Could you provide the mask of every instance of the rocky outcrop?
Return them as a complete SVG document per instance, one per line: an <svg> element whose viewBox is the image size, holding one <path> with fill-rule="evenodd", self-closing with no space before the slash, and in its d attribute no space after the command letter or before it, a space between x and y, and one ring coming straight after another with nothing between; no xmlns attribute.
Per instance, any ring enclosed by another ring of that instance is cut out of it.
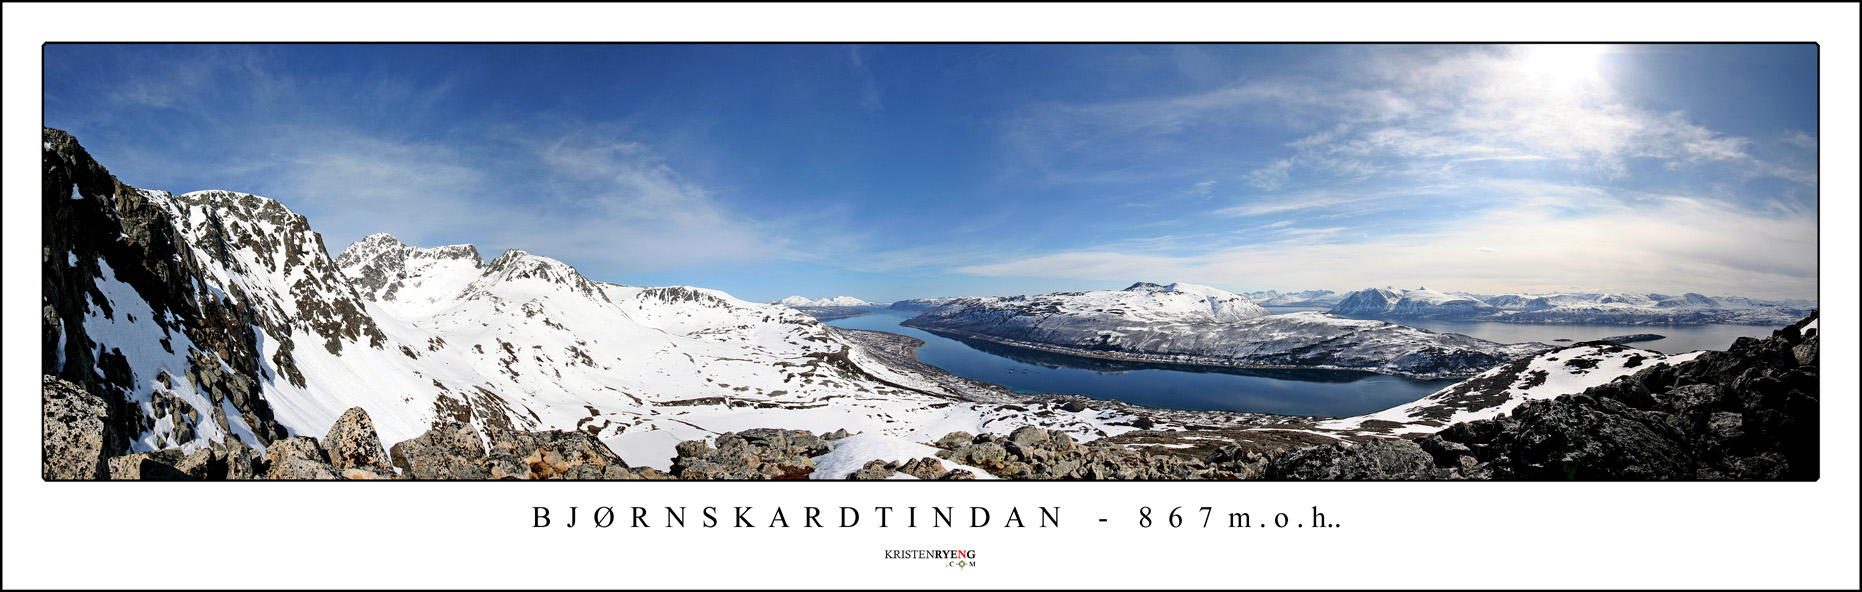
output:
<svg viewBox="0 0 1862 592"><path fill-rule="evenodd" d="M631 468L617 455L591 434L581 431L565 431L525 432L494 429L487 432L489 443L488 468L489 478L502 480L515 479L626 480L666 478L662 473L650 468Z"/></svg>
<svg viewBox="0 0 1862 592"><path fill-rule="evenodd" d="M200 479L175 468L186 457L181 451L172 449L126 455L109 459L108 464L109 480L150 480L183 481Z"/></svg>
<svg viewBox="0 0 1862 592"><path fill-rule="evenodd" d="M1449 472L1433 469L1433 458L1418 445L1406 439L1372 440L1357 445L1341 444L1305 448L1277 456L1265 465L1259 477L1272 480L1408 480L1449 478Z"/></svg>
<svg viewBox="0 0 1862 592"><path fill-rule="evenodd" d="M157 425L134 400L174 401L158 389L149 391L150 376L135 377L122 351L158 346L185 358L187 367L170 369L178 377L183 374L211 403L207 408L175 409L174 432L162 436L177 445L200 434L199 422L214 422L223 434L232 432L224 413L230 407L263 443L286 436L287 430L275 421L269 404L260 396L262 350L251 328L270 323L243 293L219 293L209 273L177 219L181 201L163 192L141 190L118 181L66 132L43 127L41 214L42 373L65 379L102 399L109 425L103 448L105 455L122 456L139 437ZM140 325L161 336L159 343L113 343L85 328L93 314L119 326ZM103 284L121 284L115 299L139 298L149 308L149 318L133 319L113 307ZM290 360L288 334L273 333L281 360ZM296 372L287 363L285 374Z"/></svg>
<svg viewBox="0 0 1862 592"><path fill-rule="evenodd" d="M416 438L394 444L389 450L392 464L402 470L402 474L414 479L491 479L486 452L477 432L470 424L452 421L438 425Z"/></svg>
<svg viewBox="0 0 1862 592"><path fill-rule="evenodd" d="M322 445L329 457L330 463L336 471L368 473L377 478L394 478L396 474L391 461L382 444L372 421L366 412L361 407L352 407L336 420L322 441Z"/></svg>
<svg viewBox="0 0 1862 592"><path fill-rule="evenodd" d="M834 448L832 443L806 430L789 430L769 428L758 428L734 433L724 433L715 438L716 448L702 440L681 441L675 448L678 456L673 459L671 474L681 479L714 480L726 479L741 480L793 480L806 479L814 472L815 464L811 458L827 454Z"/></svg>
<svg viewBox="0 0 1862 592"><path fill-rule="evenodd" d="M881 480L893 478L899 474L904 474L920 480L975 480L975 474L965 469L945 469L943 464L937 458L925 457L904 462L879 460L870 461L860 469L847 476L848 480Z"/></svg>
<svg viewBox="0 0 1862 592"><path fill-rule="evenodd" d="M42 377L42 478L46 480L93 479L108 479L106 443L113 439L112 426L104 420L109 409L103 400L71 382L46 375Z"/></svg>
<svg viewBox="0 0 1862 592"><path fill-rule="evenodd" d="M268 446L263 461L265 469L263 478L275 480L330 480L338 478L338 471L330 462L327 454L313 437L295 436L274 442Z"/></svg>
<svg viewBox="0 0 1862 592"><path fill-rule="evenodd" d="M1070 480L1163 480L1233 478L1229 473L1202 461L1171 455L1147 453L1113 443L1096 441L1082 445L1075 443L1067 433L1025 426L1004 437L986 433L970 437L961 431L948 434L937 441L938 456L950 461L979 468L1001 478L1041 480L1061 479Z"/></svg>
<svg viewBox="0 0 1862 592"><path fill-rule="evenodd" d="M1740 338L1726 352L1709 351L1686 363L1656 366L1578 394L1524 404L1505 417L1454 425L1419 442L1439 466L1467 478L1562 480L1730 479L1815 480L1819 474L1819 388L1815 330L1805 331L1817 319L1814 314L1763 339Z"/></svg>

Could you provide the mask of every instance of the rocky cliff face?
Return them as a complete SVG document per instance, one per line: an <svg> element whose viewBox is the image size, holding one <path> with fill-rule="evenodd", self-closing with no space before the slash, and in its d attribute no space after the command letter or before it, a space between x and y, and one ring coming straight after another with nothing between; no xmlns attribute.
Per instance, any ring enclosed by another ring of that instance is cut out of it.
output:
<svg viewBox="0 0 1862 592"><path fill-rule="evenodd" d="M1374 456L1401 456L1403 464L1381 463L1387 469L1350 478L1386 479L1439 478L1553 480L1692 480L1696 479L1815 480L1819 475L1819 334L1815 313L1762 339L1740 337L1727 351L1708 351L1676 364L1656 364L1580 393L1521 403L1508 414L1491 419L1459 423L1413 441L1389 440L1373 448L1337 444L1275 459L1268 474L1286 478L1339 478L1337 466L1370 464Z"/></svg>
<svg viewBox="0 0 1862 592"><path fill-rule="evenodd" d="M44 128L42 158L42 372L70 381L101 398L112 423L103 449L112 454L177 445L197 440L202 435L241 434L262 445L287 435L261 391L261 384L276 377L261 371L266 353L250 327L283 323L285 319L237 286L228 286L213 276L218 264L211 256L229 257L241 240L253 240L246 226L227 228L214 216L185 220L177 214L182 201L163 192L145 191L121 183L63 131ZM290 362L294 343L276 343L272 355L287 375L295 370ZM273 261L293 256L274 243L263 247ZM353 334L366 331L366 326L348 328ZM197 196L203 202L220 196Z"/></svg>

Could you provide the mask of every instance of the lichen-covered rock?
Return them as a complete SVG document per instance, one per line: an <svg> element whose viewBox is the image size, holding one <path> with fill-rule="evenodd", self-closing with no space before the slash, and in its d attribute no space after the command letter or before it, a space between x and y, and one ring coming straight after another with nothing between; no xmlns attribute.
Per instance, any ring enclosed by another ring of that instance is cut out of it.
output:
<svg viewBox="0 0 1862 592"><path fill-rule="evenodd" d="M859 469L848 475L845 479L852 480L882 480L890 478L897 473L898 465L896 461L874 460L868 462Z"/></svg>
<svg viewBox="0 0 1862 592"><path fill-rule="evenodd" d="M394 444L390 449L390 457L394 466L400 468L406 478L429 480L491 479L487 455L476 430L470 424L453 421L435 427L413 439Z"/></svg>
<svg viewBox="0 0 1862 592"><path fill-rule="evenodd" d="M624 470L629 468L622 459L591 434L580 431L563 431L527 432L493 429L487 431L489 443L488 466L492 479L598 479L607 472L602 469L611 466ZM582 467L589 467L594 470L575 470Z"/></svg>
<svg viewBox="0 0 1862 592"><path fill-rule="evenodd" d="M126 455L109 459L108 463L109 479L114 480L199 480L200 478L183 472L175 467L185 457L178 448Z"/></svg>
<svg viewBox="0 0 1862 592"><path fill-rule="evenodd" d="M254 479L260 474L256 467L260 459L258 453L238 436L228 436L220 446L219 453L226 466L226 478L230 480L243 480Z"/></svg>
<svg viewBox="0 0 1862 592"><path fill-rule="evenodd" d="M294 436L272 442L267 448L263 462L266 468L263 478L274 480L333 480L339 478L339 473L329 462L327 454L313 437Z"/></svg>
<svg viewBox="0 0 1862 592"><path fill-rule="evenodd" d="M85 480L106 479L110 476L106 463L105 443L109 440L109 424L106 419L108 407L102 399L73 383L44 374L42 378L42 406L43 454L42 478L48 480L81 479Z"/></svg>
<svg viewBox="0 0 1862 592"><path fill-rule="evenodd" d="M775 480L806 479L816 468L812 458L832 452L833 444L807 430L789 430L769 428L758 428L740 432L719 434L714 449L702 441L685 441L674 447L679 455L672 460L672 474L681 479L714 480Z"/></svg>
<svg viewBox="0 0 1862 592"><path fill-rule="evenodd" d="M1433 469L1434 459L1418 445L1407 440L1395 439L1382 439L1354 445L1317 446L1294 451L1278 456L1269 462L1263 478L1279 480L1396 480L1441 478L1447 475Z"/></svg>
<svg viewBox="0 0 1862 592"><path fill-rule="evenodd" d="M939 448L950 449L960 448L969 444L974 440L975 436L967 432L961 431L955 431L944 436L935 442L935 446Z"/></svg>
<svg viewBox="0 0 1862 592"><path fill-rule="evenodd" d="M173 467L178 470L193 477L206 480L226 480L228 475L228 466L222 452L212 447L198 449L182 457Z"/></svg>
<svg viewBox="0 0 1862 592"><path fill-rule="evenodd" d="M380 440L372 420L361 407L352 407L343 413L330 428L320 445L328 453L330 463L335 470L346 473L361 472L373 473L369 478L393 478L395 474L391 461Z"/></svg>

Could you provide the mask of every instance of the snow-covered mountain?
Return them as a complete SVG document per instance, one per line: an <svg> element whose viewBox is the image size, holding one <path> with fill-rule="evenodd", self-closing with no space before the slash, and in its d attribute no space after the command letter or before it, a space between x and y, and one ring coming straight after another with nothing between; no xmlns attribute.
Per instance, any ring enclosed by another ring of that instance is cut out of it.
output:
<svg viewBox="0 0 1862 592"><path fill-rule="evenodd" d="M780 304L795 308L821 308L844 307L879 307L888 306L888 303L872 303L854 297L844 296L816 299L810 299L797 295L782 299L772 304Z"/></svg>
<svg viewBox="0 0 1862 592"><path fill-rule="evenodd" d="M1240 296L1207 287L1181 284L1163 286L1142 282L1120 291L1065 292L1031 296L960 298L901 323L908 326L1056 353L1139 361L1237 367L1278 367L1347 369L1420 376L1456 376L1469 374L1550 347L1537 343L1505 345L1456 334L1445 334L1378 321L1346 319L1314 312L1274 315Z"/></svg>
<svg viewBox="0 0 1862 592"><path fill-rule="evenodd" d="M935 309L958 299L954 297L943 297L939 298L910 299L895 301L888 308L894 310L914 311L921 312Z"/></svg>
<svg viewBox="0 0 1862 592"><path fill-rule="evenodd" d="M1077 432L1084 440L1132 428L1108 424L1129 419L1125 414L1093 411L1035 416L990 400L991 394L875 354L847 335L787 306L750 303L704 288L623 286L590 280L560 261L512 249L485 263L470 244L419 249L382 233L358 241L333 260L306 218L271 198L211 190L177 196L119 183L64 131L45 128L43 157L42 372L72 381L110 403L109 454L170 448L197 449L232 435L260 448L289 435L323 435L349 407L364 407L385 443L414 438L444 420L465 420L478 429L581 430L598 436L631 464L664 467L676 442L755 427L867 431L928 441L952 431L1000 431L1028 423Z"/></svg>
<svg viewBox="0 0 1862 592"><path fill-rule="evenodd" d="M1373 288L1349 293L1340 300L1329 312L1336 315L1356 317L1383 317L1449 319L1465 319L1495 314L1499 309L1467 295L1445 293L1425 288L1406 290L1387 288Z"/></svg>
<svg viewBox="0 0 1862 592"><path fill-rule="evenodd" d="M1299 306L1303 307L1334 306L1345 296L1329 290L1310 290L1284 293L1270 290L1266 291L1242 293L1242 296L1262 306Z"/></svg>
<svg viewBox="0 0 1862 592"><path fill-rule="evenodd" d="M1567 293L1478 295L1463 293L1444 293L1427 289L1409 290L1374 288L1348 293L1329 313L1356 318L1443 319L1535 323L1634 324L1788 324L1811 312L1816 303L1802 300L1770 301L1733 296L1713 297L1690 293L1679 296L1625 293Z"/></svg>

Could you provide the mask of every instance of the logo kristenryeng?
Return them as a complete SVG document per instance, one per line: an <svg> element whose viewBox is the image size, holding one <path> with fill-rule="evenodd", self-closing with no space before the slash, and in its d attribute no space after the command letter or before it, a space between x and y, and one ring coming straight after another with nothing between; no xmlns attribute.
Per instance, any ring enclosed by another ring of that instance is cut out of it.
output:
<svg viewBox="0 0 1862 592"><path fill-rule="evenodd" d="M919 549L885 549L884 554L884 559L901 559L942 560L946 562L946 566L961 569L977 567L977 552L973 550L939 549L935 550Z"/></svg>

